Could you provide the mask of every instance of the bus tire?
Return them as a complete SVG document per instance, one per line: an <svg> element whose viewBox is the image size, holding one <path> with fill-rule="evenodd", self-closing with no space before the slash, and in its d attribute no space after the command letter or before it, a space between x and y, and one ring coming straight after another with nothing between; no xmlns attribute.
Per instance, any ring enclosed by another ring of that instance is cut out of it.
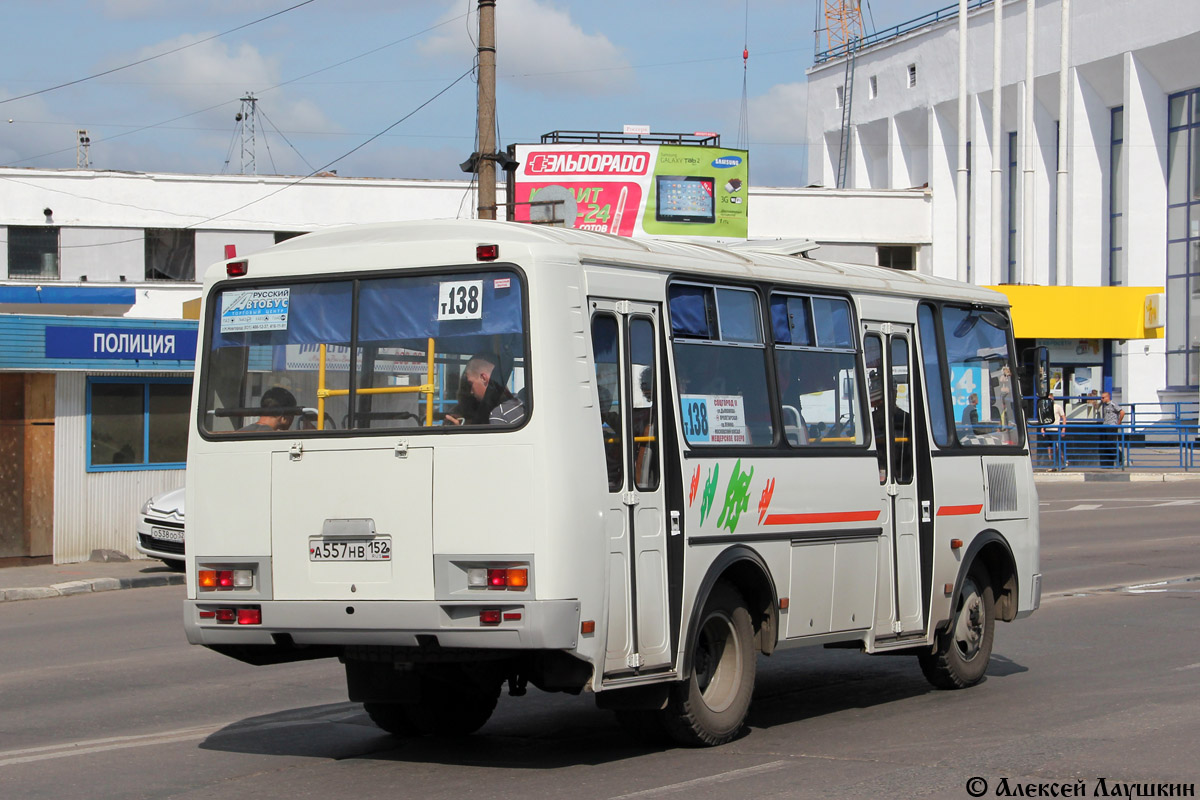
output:
<svg viewBox="0 0 1200 800"><path fill-rule="evenodd" d="M412 704L380 702L368 702L364 704L364 709L374 724L388 733L397 736L413 736L416 732L410 720L409 709Z"/></svg>
<svg viewBox="0 0 1200 800"><path fill-rule="evenodd" d="M994 597L988 573L984 565L976 560L963 581L953 617L947 628L936 635L934 651L922 651L917 657L926 679L937 689L961 689L976 685L984 679L992 649L994 632Z"/></svg>
<svg viewBox="0 0 1200 800"><path fill-rule="evenodd" d="M496 706L501 687L500 677L472 676L467 670L451 665L436 665L423 671L421 685L420 698L406 709L412 727L417 733L441 737L465 736L474 733L488 721Z"/></svg>
<svg viewBox="0 0 1200 800"><path fill-rule="evenodd" d="M692 642L691 671L687 679L673 686L663 717L664 726L673 739L688 746L716 746L733 740L743 728L753 693L756 668L753 625L744 599L732 586L723 582L715 585L707 600Z"/></svg>

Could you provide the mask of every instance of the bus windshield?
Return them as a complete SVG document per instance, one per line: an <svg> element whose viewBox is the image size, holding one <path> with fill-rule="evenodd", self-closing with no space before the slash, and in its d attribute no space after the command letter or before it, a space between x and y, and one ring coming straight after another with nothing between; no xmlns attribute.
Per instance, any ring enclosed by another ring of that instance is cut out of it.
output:
<svg viewBox="0 0 1200 800"><path fill-rule="evenodd" d="M525 313L521 278L515 271L500 270L375 277L356 280L304 280L255 286L240 282L220 288L209 301L211 320L201 406L201 430L208 434L269 435L273 432L417 429L520 425L528 414Z"/></svg>

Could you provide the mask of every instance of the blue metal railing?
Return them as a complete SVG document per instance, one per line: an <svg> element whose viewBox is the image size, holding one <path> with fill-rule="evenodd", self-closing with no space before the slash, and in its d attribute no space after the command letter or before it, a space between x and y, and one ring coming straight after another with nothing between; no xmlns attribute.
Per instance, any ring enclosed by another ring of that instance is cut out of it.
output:
<svg viewBox="0 0 1200 800"><path fill-rule="evenodd" d="M819 64L848 55L853 50L858 50L903 35L919 28L958 16L958 5L954 4L928 13L924 15L888 28L876 31L861 38L841 46L818 52L814 57L814 64ZM969 12L994 0L970 0L968 7Z"/></svg>
<svg viewBox="0 0 1200 800"><path fill-rule="evenodd" d="M1042 426L1029 425L1030 452L1035 469L1056 470L1072 469L1149 470L1189 471L1200 467L1197 457L1197 441L1200 437L1200 425L1197 417L1200 407L1197 401L1166 403L1133 403L1123 406L1127 412L1121 425L1106 425L1093 416L1069 418L1067 423ZM1095 403L1095 397L1065 397L1068 407L1080 408L1085 403Z"/></svg>

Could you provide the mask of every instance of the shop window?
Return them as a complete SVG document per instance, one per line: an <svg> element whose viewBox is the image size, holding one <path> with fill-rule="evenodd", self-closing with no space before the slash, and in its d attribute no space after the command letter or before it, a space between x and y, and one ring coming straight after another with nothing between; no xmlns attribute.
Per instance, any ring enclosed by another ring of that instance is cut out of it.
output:
<svg viewBox="0 0 1200 800"><path fill-rule="evenodd" d="M195 231L190 229L145 229L145 280L184 281L195 281Z"/></svg>
<svg viewBox="0 0 1200 800"><path fill-rule="evenodd" d="M766 367L766 353L758 294L754 290L679 283L669 287L670 316L685 438L690 445L773 445L774 433Z"/></svg>
<svg viewBox="0 0 1200 800"><path fill-rule="evenodd" d="M186 459L191 382L186 379L93 379L88 380L87 395L88 417L88 471L184 468Z"/></svg>
<svg viewBox="0 0 1200 800"><path fill-rule="evenodd" d="M8 226L8 253L9 277L16 278L50 279L55 280L59 278L59 228L51 226Z"/></svg>

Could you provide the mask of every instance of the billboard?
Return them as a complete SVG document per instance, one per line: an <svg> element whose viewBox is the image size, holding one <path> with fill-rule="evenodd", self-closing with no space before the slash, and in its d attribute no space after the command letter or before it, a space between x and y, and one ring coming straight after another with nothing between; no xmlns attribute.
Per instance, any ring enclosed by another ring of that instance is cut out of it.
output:
<svg viewBox="0 0 1200 800"><path fill-rule="evenodd" d="M513 220L552 222L564 226L634 237L705 236L744 240L747 235L748 195L748 151L687 145L546 144L515 146L515 158L520 164L514 174L511 199L515 201Z"/></svg>

